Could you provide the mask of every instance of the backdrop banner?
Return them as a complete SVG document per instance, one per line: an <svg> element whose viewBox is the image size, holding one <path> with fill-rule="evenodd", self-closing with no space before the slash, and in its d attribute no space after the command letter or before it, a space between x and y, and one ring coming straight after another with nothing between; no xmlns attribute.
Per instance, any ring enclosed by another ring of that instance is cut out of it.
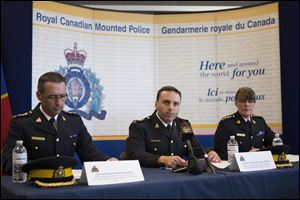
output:
<svg viewBox="0 0 300 200"><path fill-rule="evenodd" d="M141 14L96 10L68 5L54 2L39 2L33 1L32 104L34 106L38 103L35 95L38 77L48 71L56 71L60 73L66 78L68 98L66 102L65 110L75 112L81 115L90 133L94 138L99 139L106 137L125 139L128 134L128 127L133 120L141 119L153 113L157 90L166 85L172 85L178 88L182 93L182 103L179 117L190 119L196 135L213 135L220 119L225 116L237 112L234 103L234 95L238 88L246 86L255 89L257 101L254 114L263 116L275 132L282 133L281 93L279 37L278 3L274 3L252 7L226 11L186 14Z"/></svg>

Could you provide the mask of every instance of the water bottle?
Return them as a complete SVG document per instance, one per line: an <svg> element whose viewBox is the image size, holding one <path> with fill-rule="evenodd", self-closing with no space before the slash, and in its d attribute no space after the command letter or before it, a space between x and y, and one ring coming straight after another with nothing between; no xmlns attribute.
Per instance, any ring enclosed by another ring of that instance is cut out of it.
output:
<svg viewBox="0 0 300 200"><path fill-rule="evenodd" d="M278 146L283 145L283 142L278 133L276 133L274 138L272 142L272 146Z"/></svg>
<svg viewBox="0 0 300 200"><path fill-rule="evenodd" d="M14 183L21 183L26 182L27 178L27 174L21 170L22 166L27 163L27 151L25 147L23 145L23 141L21 140L17 140L16 143L16 145L13 150L12 155L12 179Z"/></svg>
<svg viewBox="0 0 300 200"><path fill-rule="evenodd" d="M234 154L239 152L239 148L238 143L235 139L235 136L230 136L230 138L227 144L228 161L231 164L232 163L234 158Z"/></svg>

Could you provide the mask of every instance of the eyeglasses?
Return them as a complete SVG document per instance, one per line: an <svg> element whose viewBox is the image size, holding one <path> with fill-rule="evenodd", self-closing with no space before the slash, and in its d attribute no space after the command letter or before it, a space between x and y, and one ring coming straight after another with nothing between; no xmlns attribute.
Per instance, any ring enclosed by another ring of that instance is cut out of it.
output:
<svg viewBox="0 0 300 200"><path fill-rule="evenodd" d="M59 95L51 95L45 96L46 99L51 100L56 100L60 99L64 100L69 96L66 94L63 94Z"/></svg>

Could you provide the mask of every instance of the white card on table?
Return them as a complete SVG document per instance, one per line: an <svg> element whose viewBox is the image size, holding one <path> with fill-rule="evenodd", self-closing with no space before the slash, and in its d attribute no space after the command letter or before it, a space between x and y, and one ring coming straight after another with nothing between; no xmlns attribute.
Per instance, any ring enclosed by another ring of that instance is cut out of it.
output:
<svg viewBox="0 0 300 200"><path fill-rule="evenodd" d="M272 156L271 151L260 151L256 152L251 152L235 153L234 159L233 163L228 167L233 170L238 170L242 172L252 171L256 171L272 169L276 169L276 166Z"/></svg>
<svg viewBox="0 0 300 200"><path fill-rule="evenodd" d="M144 177L138 160L125 160L121 161L100 161L84 162L81 177L79 183L88 183L88 185L104 185L111 184L126 183L133 182L144 181Z"/></svg>

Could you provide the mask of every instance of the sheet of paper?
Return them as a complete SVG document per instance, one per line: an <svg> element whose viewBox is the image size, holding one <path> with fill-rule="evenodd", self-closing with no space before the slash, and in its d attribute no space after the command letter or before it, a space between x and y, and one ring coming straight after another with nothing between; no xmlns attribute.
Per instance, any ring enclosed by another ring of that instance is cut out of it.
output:
<svg viewBox="0 0 300 200"><path fill-rule="evenodd" d="M72 172L75 179L80 179L82 171L81 169L73 169Z"/></svg>
<svg viewBox="0 0 300 200"><path fill-rule="evenodd" d="M212 162L212 165L217 168L221 169L225 169L228 165L229 167L229 162L228 161L224 161L222 160L221 162L217 163Z"/></svg>
<svg viewBox="0 0 300 200"><path fill-rule="evenodd" d="M291 162L299 162L299 155L297 155L287 154L287 159Z"/></svg>

